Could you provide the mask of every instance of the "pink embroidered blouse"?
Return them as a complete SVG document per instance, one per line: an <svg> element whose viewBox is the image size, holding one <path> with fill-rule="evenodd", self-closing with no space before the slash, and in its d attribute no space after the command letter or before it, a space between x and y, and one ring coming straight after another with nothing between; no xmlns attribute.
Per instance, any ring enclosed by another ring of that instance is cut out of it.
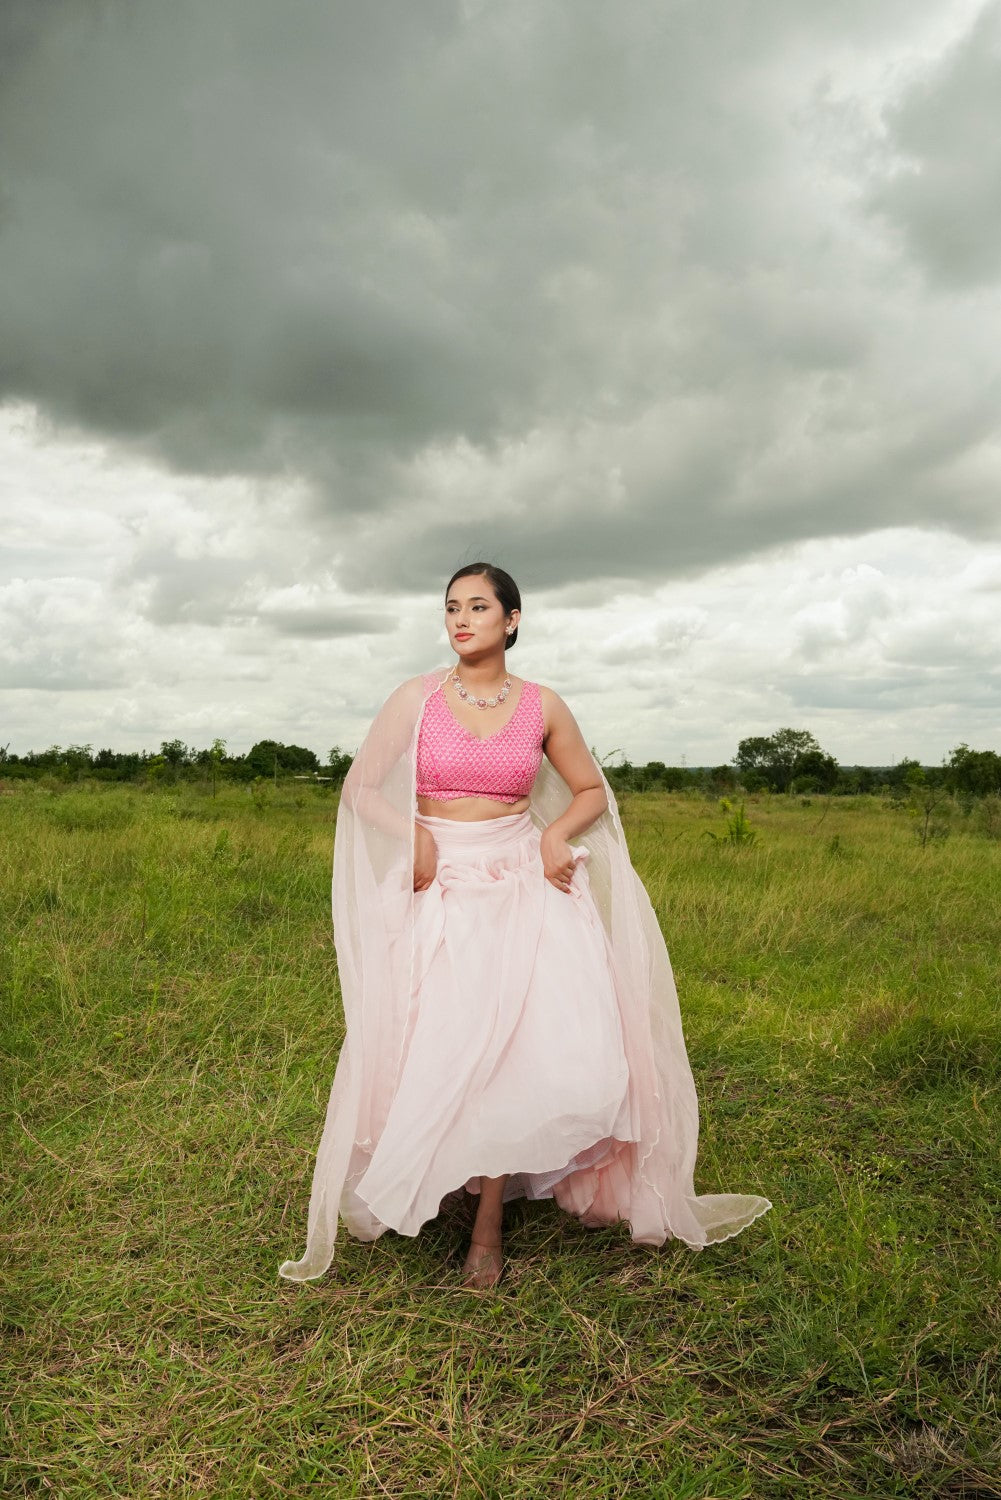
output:
<svg viewBox="0 0 1001 1500"><path fill-rule="evenodd" d="M530 794L541 765L545 727L539 685L525 680L513 717L496 732L482 739L461 725L450 710L443 686L431 694L424 707L417 747L417 795L438 801L447 801L465 797L481 797L512 804Z"/></svg>

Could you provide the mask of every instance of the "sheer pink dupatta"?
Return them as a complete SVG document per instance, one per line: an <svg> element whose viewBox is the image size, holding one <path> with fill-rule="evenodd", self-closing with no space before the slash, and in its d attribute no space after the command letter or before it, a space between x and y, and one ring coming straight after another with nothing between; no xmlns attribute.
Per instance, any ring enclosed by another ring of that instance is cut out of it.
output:
<svg viewBox="0 0 1001 1500"><path fill-rule="evenodd" d="M378 1140L396 1087L413 996L414 910L412 879L416 797L416 745L423 705L440 680L432 674L408 680L394 691L377 715L344 780L336 824L332 887L333 924L346 1034L338 1062L315 1166L308 1218L306 1253L300 1261L283 1263L279 1274L293 1281L321 1276L332 1261L339 1212L358 1239L374 1239L383 1230L352 1192Z"/></svg>
<svg viewBox="0 0 1001 1500"><path fill-rule="evenodd" d="M609 807L590 830L573 841L589 849L589 884L605 928L619 1003L638 1141L623 1148L607 1165L575 1172L555 1187L557 1202L589 1223L629 1222L633 1240L657 1246L674 1237L697 1249L733 1237L771 1207L769 1200L755 1195L725 1194L695 1195L694 1178L699 1122L697 1097L683 1034L678 997L664 937L642 881L633 869L612 789L602 775ZM532 795L532 816L541 828L559 816L571 799L570 789L551 765L544 761Z"/></svg>
<svg viewBox="0 0 1001 1500"><path fill-rule="evenodd" d="M355 1237L374 1240L384 1229L354 1192L379 1138L397 1085L414 1002L414 900L412 884L417 739L424 703L444 677L442 671L409 680L391 695L375 720L345 780L337 819L332 892L334 930L346 1030L315 1165L304 1258L281 1265L280 1275L297 1282L321 1276L332 1261L339 1212ZM640 1142L624 1147L602 1166L577 1170L555 1187L558 1202L590 1223L629 1222L634 1240L657 1245L674 1236L696 1248L734 1235L771 1206L765 1198L740 1195L695 1196L693 1182L698 1133L698 1109L668 953L645 889L632 868L613 795L606 782L610 808L588 833L573 840L589 849L588 877L605 927L618 996ZM532 817L542 827L552 821L571 800L570 788L545 761L532 794Z"/></svg>

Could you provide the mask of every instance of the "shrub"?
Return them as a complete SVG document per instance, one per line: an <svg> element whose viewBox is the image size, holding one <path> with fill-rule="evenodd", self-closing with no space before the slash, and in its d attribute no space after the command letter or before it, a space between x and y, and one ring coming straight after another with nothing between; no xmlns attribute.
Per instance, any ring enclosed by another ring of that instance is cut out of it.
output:
<svg viewBox="0 0 1001 1500"><path fill-rule="evenodd" d="M708 830L705 836L717 843L726 843L738 846L745 846L751 844L756 840L757 832L752 828L746 815L744 803L740 803L735 809L727 799L722 799L720 805L722 812L732 814L726 826L726 831L721 834Z"/></svg>

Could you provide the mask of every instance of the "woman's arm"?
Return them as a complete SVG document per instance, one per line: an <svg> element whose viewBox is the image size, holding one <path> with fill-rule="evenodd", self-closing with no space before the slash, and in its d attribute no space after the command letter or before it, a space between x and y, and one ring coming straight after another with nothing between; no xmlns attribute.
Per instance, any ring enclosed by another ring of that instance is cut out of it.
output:
<svg viewBox="0 0 1001 1500"><path fill-rule="evenodd" d="M541 691L546 730L544 749L548 759L566 783L573 795L567 809L542 832L541 851L546 878L559 889L569 892L574 869L574 859L568 841L585 831L607 810L608 802L598 769L569 707L551 690L544 687Z"/></svg>

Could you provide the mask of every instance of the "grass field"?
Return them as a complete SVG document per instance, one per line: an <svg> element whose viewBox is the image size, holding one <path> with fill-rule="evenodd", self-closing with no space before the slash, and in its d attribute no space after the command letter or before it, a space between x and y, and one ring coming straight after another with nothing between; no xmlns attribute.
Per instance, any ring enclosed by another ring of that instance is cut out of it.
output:
<svg viewBox="0 0 1001 1500"><path fill-rule="evenodd" d="M259 809L244 790L23 789L0 798L4 1095L3 1495L16 1496L347 1496L622 1497L1001 1497L999 1127L1001 845L956 812L951 836L921 847L905 812L868 799L749 802L753 846L716 845L703 835L726 821L713 802L634 795L623 809L635 860L660 915L674 960L704 1118L698 1189L764 1192L776 1207L742 1236L710 1251L633 1247L624 1229L587 1233L550 1204L511 1206L508 1272L497 1295L475 1295L457 1286L466 1225L458 1208L412 1240L390 1235L370 1246L344 1240L328 1277L301 1287L278 1280L277 1264L302 1250L312 1161L340 1038L328 901L333 801L315 789L278 791Z"/></svg>

